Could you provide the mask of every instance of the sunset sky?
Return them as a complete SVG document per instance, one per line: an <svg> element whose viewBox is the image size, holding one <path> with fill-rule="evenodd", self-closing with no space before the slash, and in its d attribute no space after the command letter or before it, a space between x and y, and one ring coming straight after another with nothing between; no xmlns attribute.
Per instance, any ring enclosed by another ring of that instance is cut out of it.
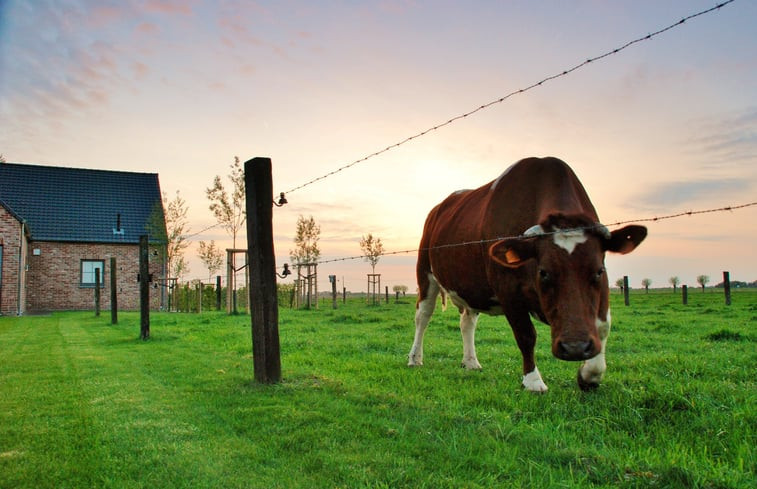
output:
<svg viewBox="0 0 757 489"><path fill-rule="evenodd" d="M171 199L178 190L189 205L191 234L215 224L204 193L216 174L225 177L236 154L243 161L259 155L273 159L274 192L287 191L445 121L715 5L717 0L539 1L193 1L0 0L0 151L8 162L159 173L162 188ZM739 0L622 51L286 195L290 204L273 210L278 263L288 262L298 215L312 216L321 227L320 249L324 260L358 256L360 236L369 232L381 238L387 252L416 249L427 212L455 189L478 187L497 177L507 166L526 156L557 156L569 163L582 181L605 224L757 202L757 1ZM757 281L757 206L649 223L649 237L634 254L606 259L610 281L628 274L633 288L649 277L653 287L667 286L671 275L694 287L697 275L708 274L715 285L729 269L732 280ZM364 290L369 264L355 259L320 265L320 287L325 290L331 273L350 291ZM376 267L384 285L404 284L415 291L415 253L384 256ZM191 238L189 278L208 276L195 256L197 240L214 240L225 249L232 241L218 226Z"/></svg>

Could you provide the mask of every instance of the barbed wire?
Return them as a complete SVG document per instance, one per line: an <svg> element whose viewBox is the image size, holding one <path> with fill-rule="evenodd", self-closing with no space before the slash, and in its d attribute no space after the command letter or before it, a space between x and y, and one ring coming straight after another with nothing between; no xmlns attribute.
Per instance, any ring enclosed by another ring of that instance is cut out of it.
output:
<svg viewBox="0 0 757 489"><path fill-rule="evenodd" d="M497 99L493 100L467 112L463 113L406 138L377 151L291 189L283 194L288 194L306 187L389 151L432 132L475 114L490 107L504 102L513 96L521 94L541 86L548 82L568 75L592 63L616 54L638 43L649 40L681 25L692 19L716 11L736 0L726 0L712 7L687 16L676 22L656 31L628 42L621 46L594 57L589 58L579 64L550 76L544 78L539 81L528 86L511 92Z"/></svg>
<svg viewBox="0 0 757 489"><path fill-rule="evenodd" d="M552 232L546 232L539 235L547 236L567 231L588 231L604 228L616 227L627 224L646 222L655 222L689 216L738 210L750 207L757 206L757 202L702 210L680 212L678 213L660 216L628 220L619 221L607 224L596 224L589 226L573 228L569 230L560 230ZM505 239L525 239L531 236L517 235L515 236L497 236L497 237L440 245L429 247L394 251L382 253L377 256L388 256L415 253L422 251L430 251L434 250L474 245L484 245L496 242ZM318 265L337 262L364 259L365 255L350 256L318 261Z"/></svg>

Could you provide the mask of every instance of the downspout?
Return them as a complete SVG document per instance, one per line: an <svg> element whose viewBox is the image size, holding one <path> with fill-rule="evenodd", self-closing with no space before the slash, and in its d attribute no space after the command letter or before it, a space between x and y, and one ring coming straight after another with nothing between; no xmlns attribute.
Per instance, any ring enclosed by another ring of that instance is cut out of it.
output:
<svg viewBox="0 0 757 489"><path fill-rule="evenodd" d="M23 314L22 306L21 302L22 298L22 272L24 272L23 253L23 247L25 232L25 220L22 220L20 230L19 254L18 263L18 279L17 302L17 315L20 316Z"/></svg>

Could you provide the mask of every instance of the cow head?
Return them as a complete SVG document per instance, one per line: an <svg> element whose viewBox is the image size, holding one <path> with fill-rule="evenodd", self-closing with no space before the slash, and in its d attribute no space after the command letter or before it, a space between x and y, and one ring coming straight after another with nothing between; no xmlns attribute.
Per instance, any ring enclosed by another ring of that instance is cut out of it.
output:
<svg viewBox="0 0 757 489"><path fill-rule="evenodd" d="M646 227L633 225L610 232L606 227L579 217L553 215L541 223L527 230L522 237L505 239L495 242L489 249L489 255L494 262L509 269L521 268L531 275L533 288L539 300L543 319L551 326L552 346L552 355L564 360L582 360L594 357L601 351L601 341L598 331L598 324L606 324L608 304L608 281L604 265L605 252L628 253L634 250L647 235Z"/></svg>

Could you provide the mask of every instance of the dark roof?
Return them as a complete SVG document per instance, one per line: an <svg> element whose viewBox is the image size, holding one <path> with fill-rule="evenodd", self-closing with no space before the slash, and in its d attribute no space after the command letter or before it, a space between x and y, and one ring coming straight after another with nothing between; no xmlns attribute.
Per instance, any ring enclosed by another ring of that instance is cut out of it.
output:
<svg viewBox="0 0 757 489"><path fill-rule="evenodd" d="M28 224L31 231L32 240L98 243L112 243L116 242L137 243L140 235L147 234L147 224L151 214L157 209L162 213L161 193L157 174L55 167L9 163L0 163L0 198L14 213ZM114 233L119 213L122 234ZM165 234L165 226L161 219L162 230Z"/></svg>

